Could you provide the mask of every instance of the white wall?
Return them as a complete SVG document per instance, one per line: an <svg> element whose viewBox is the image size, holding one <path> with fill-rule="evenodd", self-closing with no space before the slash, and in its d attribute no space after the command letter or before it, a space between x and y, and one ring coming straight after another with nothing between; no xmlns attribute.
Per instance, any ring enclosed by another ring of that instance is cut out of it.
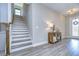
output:
<svg viewBox="0 0 79 59"><path fill-rule="evenodd" d="M10 4L6 3L0 3L0 23L6 23L11 22L11 4L9 3Z"/></svg>
<svg viewBox="0 0 79 59"><path fill-rule="evenodd" d="M26 24L28 28L31 35L31 39L32 37L32 5L30 4L24 4L23 9L23 15L25 19Z"/></svg>
<svg viewBox="0 0 79 59"><path fill-rule="evenodd" d="M49 26L46 24L46 21L49 21L55 24L57 28L59 28L62 33L63 38L65 35L65 20L64 16L61 15L50 9L46 7L41 4L32 4L32 23L33 37L33 44L35 44L43 42L47 42L48 40L48 31L45 29Z"/></svg>
<svg viewBox="0 0 79 59"><path fill-rule="evenodd" d="M0 34L0 51L4 51L5 49L5 42L6 36L5 35L5 31L1 31Z"/></svg>
<svg viewBox="0 0 79 59"><path fill-rule="evenodd" d="M4 24L0 24L1 26L0 37L0 51L4 51L5 50L5 46L6 36L5 28L6 29Z"/></svg>
<svg viewBox="0 0 79 59"><path fill-rule="evenodd" d="M66 38L70 37L71 35L71 29L70 31L71 28L70 23L69 16L66 16L65 19L65 28Z"/></svg>
<svg viewBox="0 0 79 59"><path fill-rule="evenodd" d="M9 3L10 4L6 3L0 3L0 23L7 23L11 22L12 18L10 17L12 16L11 11L11 4ZM6 36L6 31L5 33L6 29L5 31L6 27L5 26L7 25L4 24L0 24L1 25L0 38L0 50L5 50L5 46Z"/></svg>
<svg viewBox="0 0 79 59"><path fill-rule="evenodd" d="M24 12L24 15L26 17L26 23L28 25L29 29L31 31L31 34L32 34L32 42L33 44L37 44L42 42L48 42L48 31L46 30L48 26L46 23L46 21L49 21L55 24L58 29L59 28L62 33L63 38L65 36L65 19L64 19L64 16L61 15L61 14L55 12L56 12L41 4L31 4L24 7L25 9L24 9L26 12ZM7 15L7 12L5 11L6 14L2 16L5 16L3 17L4 20L1 20L3 21L6 20L7 21L7 18L8 16L6 16ZM3 10L4 8L2 8ZM3 4L6 5L6 4ZM8 7L6 6L6 7ZM4 17L6 17L4 18ZM9 10L8 10L9 11ZM8 15L9 15L9 14Z"/></svg>
<svg viewBox="0 0 79 59"><path fill-rule="evenodd" d="M1 17L0 18L1 22L7 22L8 20L8 4L6 3L2 3L1 2L0 7L1 11L0 9Z"/></svg>

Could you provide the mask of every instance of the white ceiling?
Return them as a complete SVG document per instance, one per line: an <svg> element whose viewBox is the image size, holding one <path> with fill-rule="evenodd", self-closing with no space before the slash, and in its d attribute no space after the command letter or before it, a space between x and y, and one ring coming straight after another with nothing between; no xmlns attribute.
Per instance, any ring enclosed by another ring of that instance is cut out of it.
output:
<svg viewBox="0 0 79 59"><path fill-rule="evenodd" d="M60 13L65 15L66 14L66 10L67 11L70 9L75 8L79 8L79 3L46 3L48 4L43 4L46 6L52 9L53 10L54 10Z"/></svg>

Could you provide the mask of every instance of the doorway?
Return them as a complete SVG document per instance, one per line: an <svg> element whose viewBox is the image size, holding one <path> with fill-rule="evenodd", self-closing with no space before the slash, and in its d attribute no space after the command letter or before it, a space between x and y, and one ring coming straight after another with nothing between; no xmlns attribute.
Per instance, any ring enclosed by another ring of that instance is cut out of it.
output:
<svg viewBox="0 0 79 59"><path fill-rule="evenodd" d="M14 14L17 15L22 16L23 14L23 3L14 3Z"/></svg>

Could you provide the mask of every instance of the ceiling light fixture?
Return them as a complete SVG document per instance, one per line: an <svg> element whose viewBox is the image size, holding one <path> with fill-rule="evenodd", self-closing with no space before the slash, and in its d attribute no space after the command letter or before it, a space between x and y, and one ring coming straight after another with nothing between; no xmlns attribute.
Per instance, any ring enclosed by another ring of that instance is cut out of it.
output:
<svg viewBox="0 0 79 59"><path fill-rule="evenodd" d="M74 14L79 11L79 8L71 8L73 9L69 9L66 13L70 15Z"/></svg>

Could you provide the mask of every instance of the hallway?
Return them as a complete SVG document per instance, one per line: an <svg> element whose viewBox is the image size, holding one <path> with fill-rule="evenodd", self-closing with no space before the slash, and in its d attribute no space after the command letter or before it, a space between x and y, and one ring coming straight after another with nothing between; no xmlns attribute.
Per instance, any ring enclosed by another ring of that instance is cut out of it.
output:
<svg viewBox="0 0 79 59"><path fill-rule="evenodd" d="M58 4L54 3L56 4L51 3L53 4L37 4L31 3L33 4L21 3L23 4L17 3L18 4L12 3L14 4L10 3L4 3L0 4L1 9L0 12L1 17L0 18L0 33L1 31L0 37L1 41L0 39L0 54L1 56L5 55L18 56L79 56L79 26L79 3L75 3L69 4L71 3L67 4L69 3ZM51 43L57 42L59 43L52 44L48 44L48 42ZM58 42L59 40L63 40L62 41ZM67 38L68 39L63 39L63 38ZM74 39L72 39L70 38L74 38ZM78 39L76 39L75 38L78 38ZM4 10L4 14L3 12ZM3 51L5 52L2 52Z"/></svg>

